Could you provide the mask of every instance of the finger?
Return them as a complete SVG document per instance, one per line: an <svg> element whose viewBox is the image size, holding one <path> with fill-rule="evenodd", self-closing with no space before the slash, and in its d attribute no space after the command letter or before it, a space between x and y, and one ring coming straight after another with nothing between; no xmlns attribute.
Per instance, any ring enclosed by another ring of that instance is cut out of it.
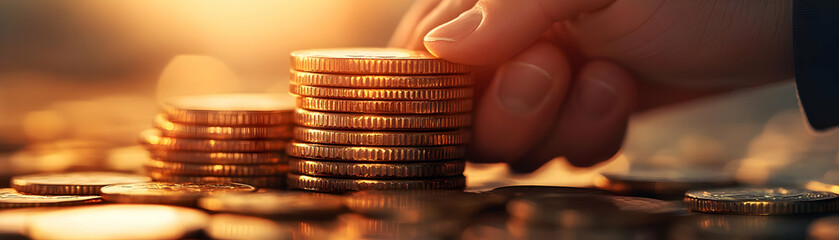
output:
<svg viewBox="0 0 839 240"><path fill-rule="evenodd" d="M537 43L498 68L492 81L477 106L474 126L473 161L484 162L508 162L520 158L541 140L545 138L547 131L543 130L553 126L568 88L570 77L570 69L565 55L556 47L547 43Z"/></svg>
<svg viewBox="0 0 839 240"><path fill-rule="evenodd" d="M637 100L635 81L631 74L622 68L612 63L604 61L594 61L585 65L571 89L568 99L563 106L558 120L555 127L544 141L534 146L533 150L520 159L510 165L513 170L519 172L529 172L537 169L545 163L558 156L564 156L573 166L586 167L610 159L620 148L625 134L629 116L634 111Z"/></svg>
<svg viewBox="0 0 839 240"><path fill-rule="evenodd" d="M457 17L460 14L474 6L477 0L444 0L422 20L417 24L413 32L408 39L405 47L411 49L425 49L423 38L430 31L434 28Z"/></svg>
<svg viewBox="0 0 839 240"><path fill-rule="evenodd" d="M412 35L418 23L424 18L442 1L440 0L416 0L399 23L387 46L392 47L402 48L406 47L408 41Z"/></svg>
<svg viewBox="0 0 839 240"><path fill-rule="evenodd" d="M583 13L595 10L610 5L615 0L530 0L502 1L480 0L475 7L461 14L457 18L434 29L425 36L424 43L427 49L434 54L453 62L474 65L484 65L503 62L530 46L539 39L554 22L571 18Z"/></svg>

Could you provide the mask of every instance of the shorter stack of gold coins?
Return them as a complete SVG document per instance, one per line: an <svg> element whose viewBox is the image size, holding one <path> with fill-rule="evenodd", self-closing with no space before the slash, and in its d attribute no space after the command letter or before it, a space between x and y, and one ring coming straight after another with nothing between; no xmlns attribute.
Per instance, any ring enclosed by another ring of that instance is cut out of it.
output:
<svg viewBox="0 0 839 240"><path fill-rule="evenodd" d="M288 170L287 157L282 151L292 136L293 101L287 96L267 94L227 94L178 97L168 100L161 105L162 111L154 121L154 128L141 132L140 141L150 151L151 159L146 164L146 170L155 181L202 183L233 182L247 184L260 188L282 188Z"/></svg>
<svg viewBox="0 0 839 240"><path fill-rule="evenodd" d="M469 67L448 62L423 52L399 49L322 49L292 52L292 66L290 92L298 96L295 120L298 125L294 132L294 141L287 147L287 153L293 157L290 161L289 185L293 188L325 192L340 192L377 189L415 190L420 189L460 189L465 187L465 179L462 174L465 167L465 145L469 140L470 133L466 128L471 124L472 92Z"/></svg>

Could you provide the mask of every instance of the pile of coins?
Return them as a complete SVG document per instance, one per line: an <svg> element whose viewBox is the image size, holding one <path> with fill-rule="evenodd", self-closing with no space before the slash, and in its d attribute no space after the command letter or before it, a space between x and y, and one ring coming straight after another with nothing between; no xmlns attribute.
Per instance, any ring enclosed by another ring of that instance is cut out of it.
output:
<svg viewBox="0 0 839 240"><path fill-rule="evenodd" d="M465 179L462 173L465 167L465 144L469 142L470 132L465 128L470 127L473 91L468 67L448 62L423 52L399 49L330 49L297 51L292 53L290 93L297 96L295 120L298 125L294 132L294 141L287 147L287 153L291 156L289 180L290 187L323 192L339 192L367 190L461 189L465 187Z"/></svg>
<svg viewBox="0 0 839 240"><path fill-rule="evenodd" d="M47 173L16 176L11 179L11 188L0 188L0 208L44 207L69 206L102 203L101 188L108 185L117 184L129 184L151 182L150 178L145 176L132 174L113 172L73 172L69 173Z"/></svg>
<svg viewBox="0 0 839 240"><path fill-rule="evenodd" d="M153 123L154 127L141 133L139 141L150 151L151 159L144 165L147 172L155 181L201 183L217 183L230 182L243 183L259 188L283 188L285 176L288 170L287 156L282 152L292 136L293 101L288 96L269 94L225 94L176 97L161 104L162 113L157 116Z"/></svg>

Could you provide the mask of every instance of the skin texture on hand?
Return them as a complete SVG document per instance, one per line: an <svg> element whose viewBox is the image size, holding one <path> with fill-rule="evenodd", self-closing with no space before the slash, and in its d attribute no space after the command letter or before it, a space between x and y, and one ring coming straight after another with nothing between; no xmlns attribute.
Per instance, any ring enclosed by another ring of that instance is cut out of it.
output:
<svg viewBox="0 0 839 240"><path fill-rule="evenodd" d="M426 50L449 61L483 67L477 74L480 97L476 105L474 161L508 162L515 171L532 171L554 157L564 156L575 166L589 166L608 159L620 148L629 116L636 111L709 95L786 79L792 76L791 1L781 0L749 1L699 0L670 1L662 0L481 0L419 0L405 16L391 42L391 46Z"/></svg>

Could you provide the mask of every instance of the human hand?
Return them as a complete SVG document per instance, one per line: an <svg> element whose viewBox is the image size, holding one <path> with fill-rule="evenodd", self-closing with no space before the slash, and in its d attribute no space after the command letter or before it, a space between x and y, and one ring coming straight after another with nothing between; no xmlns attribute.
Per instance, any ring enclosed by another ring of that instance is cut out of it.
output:
<svg viewBox="0 0 839 240"><path fill-rule="evenodd" d="M592 0L495 0L419 0L404 18L391 41L391 46L426 50L452 62L484 66L476 75L479 95L474 126L474 161L508 162L515 171L532 171L556 156L564 156L575 166L589 166L608 159L620 148L629 116L634 111L792 77L791 1L782 0L760 1L715 1L697 0L675 1L654 0L636 1Z"/></svg>

